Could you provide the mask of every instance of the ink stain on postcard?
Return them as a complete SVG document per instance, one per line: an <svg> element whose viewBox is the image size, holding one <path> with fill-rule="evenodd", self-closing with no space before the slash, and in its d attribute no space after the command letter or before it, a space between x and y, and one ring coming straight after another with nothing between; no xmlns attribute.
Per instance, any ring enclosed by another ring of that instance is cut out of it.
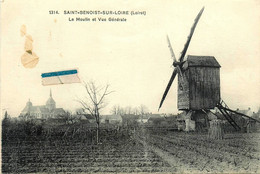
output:
<svg viewBox="0 0 260 174"><path fill-rule="evenodd" d="M20 31L22 37L26 36L25 37L25 41L24 48L25 52L21 57L21 62L25 68L33 68L37 65L39 61L39 57L32 51L33 49L33 40L32 36L27 34L26 27L25 25L22 25Z"/></svg>

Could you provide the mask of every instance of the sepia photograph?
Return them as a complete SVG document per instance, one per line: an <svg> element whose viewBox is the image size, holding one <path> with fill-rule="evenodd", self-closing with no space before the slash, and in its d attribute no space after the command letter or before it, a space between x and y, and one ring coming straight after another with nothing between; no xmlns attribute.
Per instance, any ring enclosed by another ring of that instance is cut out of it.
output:
<svg viewBox="0 0 260 174"><path fill-rule="evenodd" d="M149 0L113 0L107 1L95 0L44 0L1 0L0 5L1 10L0 31L0 92L1 114L1 173L158 173L260 173L260 0L167 0L163 1Z"/></svg>

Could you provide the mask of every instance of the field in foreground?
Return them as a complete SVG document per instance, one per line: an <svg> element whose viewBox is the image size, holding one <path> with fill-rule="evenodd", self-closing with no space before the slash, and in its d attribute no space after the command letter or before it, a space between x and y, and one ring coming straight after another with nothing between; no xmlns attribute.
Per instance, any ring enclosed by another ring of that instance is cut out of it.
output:
<svg viewBox="0 0 260 174"><path fill-rule="evenodd" d="M260 162L260 148L259 144L260 140L260 136L259 133L249 133L251 134L242 133L226 134L224 140L209 140L206 134L190 133L163 132L153 131L148 133L146 132L147 136L143 137L143 141L151 147L155 149L155 151L159 151L160 156L172 166L178 172L182 171L187 172L217 172L224 173L222 172L243 173L260 173L260 168L259 166Z"/></svg>
<svg viewBox="0 0 260 174"><path fill-rule="evenodd" d="M73 136L53 136L47 139L40 137L27 137L26 139L10 138L2 142L2 173L45 173L68 172L72 173L81 172L141 172L216 172L241 172L254 173L260 171L258 164L260 164L260 151L259 146L260 138L259 133L241 134L243 133L230 134L226 134L224 140L209 140L205 134L176 132L152 130L148 130L141 128L130 133L126 131L117 132L117 131L107 133L102 131L101 140L102 144L96 145L89 142L90 141L79 134L73 134Z"/></svg>

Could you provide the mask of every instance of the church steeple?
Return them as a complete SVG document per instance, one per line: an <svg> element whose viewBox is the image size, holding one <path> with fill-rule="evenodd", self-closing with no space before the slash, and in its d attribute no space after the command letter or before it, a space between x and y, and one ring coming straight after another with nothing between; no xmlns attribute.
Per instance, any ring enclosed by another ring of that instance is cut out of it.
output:
<svg viewBox="0 0 260 174"><path fill-rule="evenodd" d="M52 92L50 88L50 96L52 99Z"/></svg>
<svg viewBox="0 0 260 174"><path fill-rule="evenodd" d="M32 102L30 101L30 97L26 105L26 106L31 107L32 106Z"/></svg>
<svg viewBox="0 0 260 174"><path fill-rule="evenodd" d="M46 107L50 110L48 111L51 111L56 108L56 103L53 99L52 96L52 92L50 88L50 96L46 103Z"/></svg>

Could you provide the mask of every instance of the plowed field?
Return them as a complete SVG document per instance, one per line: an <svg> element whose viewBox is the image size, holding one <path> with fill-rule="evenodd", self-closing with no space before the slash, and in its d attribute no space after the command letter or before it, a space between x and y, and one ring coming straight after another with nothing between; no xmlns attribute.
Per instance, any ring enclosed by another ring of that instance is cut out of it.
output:
<svg viewBox="0 0 260 174"><path fill-rule="evenodd" d="M192 133L170 132L150 131L141 129L133 134L125 136L126 135L114 136L113 134L108 136L103 135L103 139L102 144L97 145L88 143L82 139L54 137L44 140L40 138L31 138L20 140L19 137L15 138L11 138L2 142L2 173L55 173L60 172L64 173L91 172L145 172L149 173L154 172L232 172L243 172L252 173L259 172L260 156L259 144L260 140L259 133L241 134L226 134L224 140L209 140L206 134Z"/></svg>

